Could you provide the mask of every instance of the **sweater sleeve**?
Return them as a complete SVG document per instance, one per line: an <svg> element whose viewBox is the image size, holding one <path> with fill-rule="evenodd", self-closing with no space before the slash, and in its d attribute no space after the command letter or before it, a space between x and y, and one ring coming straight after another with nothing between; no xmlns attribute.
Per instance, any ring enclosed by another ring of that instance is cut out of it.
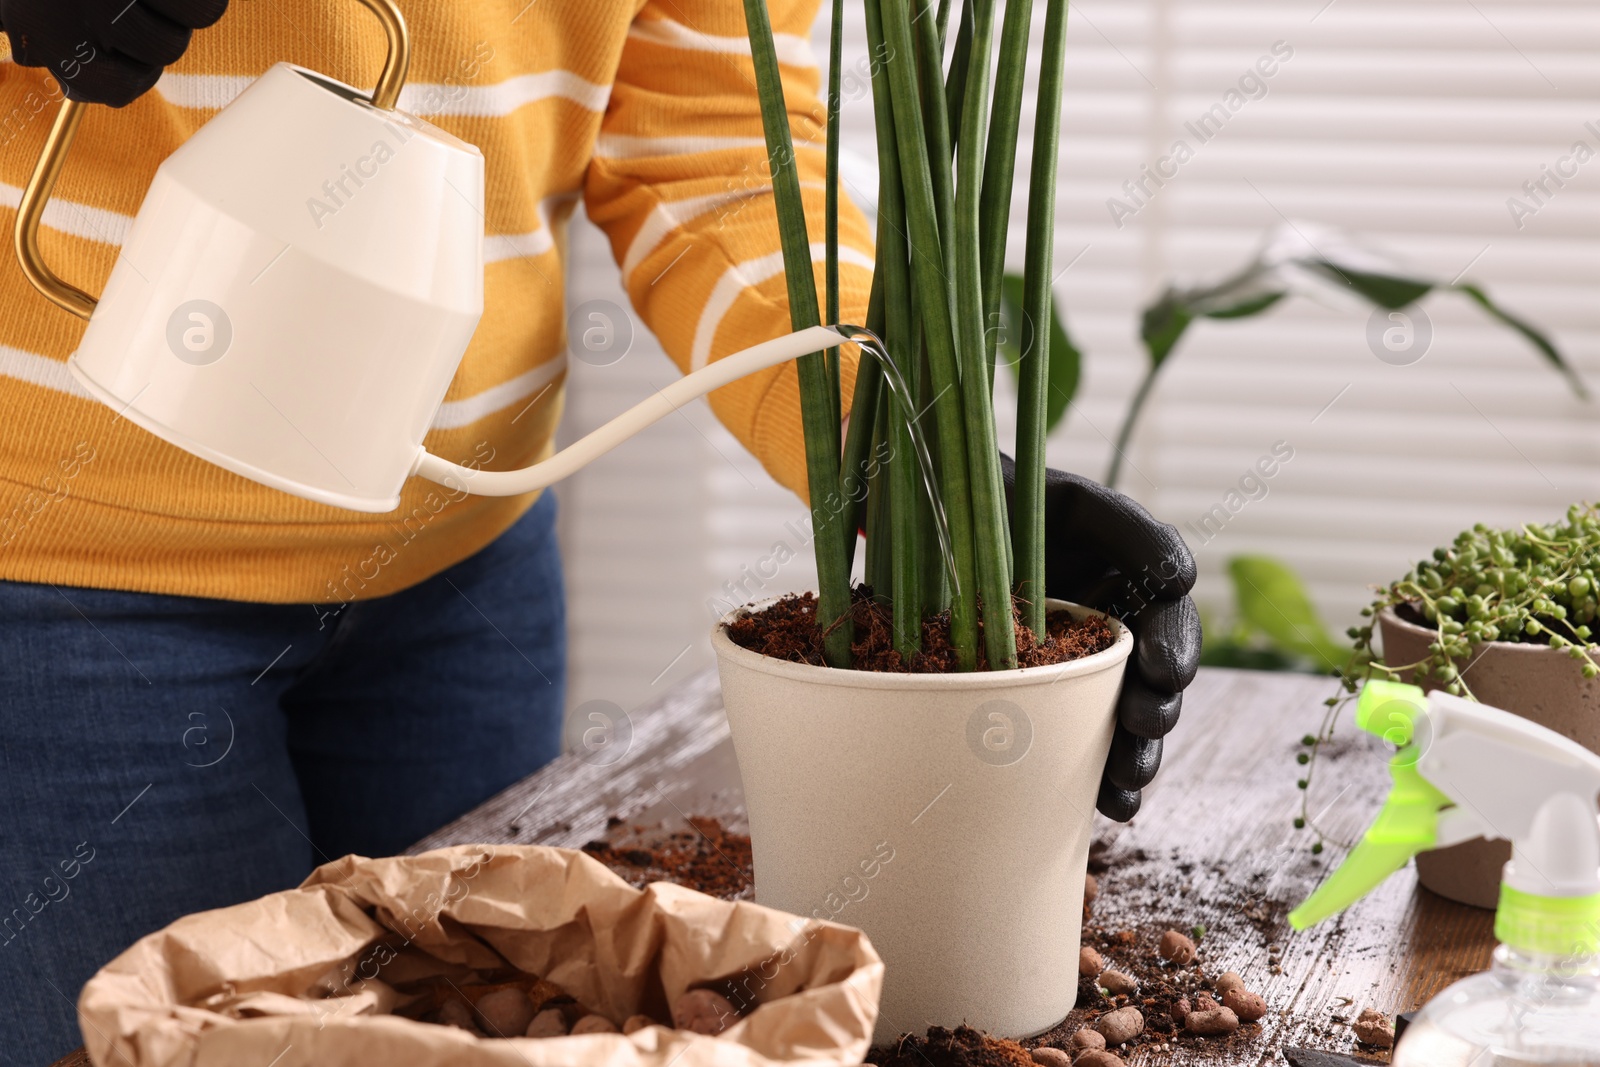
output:
<svg viewBox="0 0 1600 1067"><path fill-rule="evenodd" d="M790 330L778 226L741 0L647 0L630 30L585 187L587 214L608 235L633 307L683 372ZM818 96L820 75L807 37L819 0L769 0L822 305L825 109ZM709 397L714 413L780 483L806 496L806 469L797 375L792 363L729 385ZM843 322L863 323L871 278L871 239L868 225L844 187L840 199L840 308ZM856 365L847 348L841 370L847 408Z"/></svg>

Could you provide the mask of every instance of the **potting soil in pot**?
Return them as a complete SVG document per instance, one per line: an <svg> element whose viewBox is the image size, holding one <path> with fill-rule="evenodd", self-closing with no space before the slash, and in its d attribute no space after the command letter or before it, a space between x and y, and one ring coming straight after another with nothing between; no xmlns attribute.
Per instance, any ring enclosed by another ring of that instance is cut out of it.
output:
<svg viewBox="0 0 1600 1067"><path fill-rule="evenodd" d="M857 586L853 591L852 615L855 636L852 645L852 665L856 670L907 673L952 673L958 671L955 648L950 644L948 611L923 620L922 650L908 661L894 647L892 614L873 598L871 587ZM824 667L823 632L816 623L816 596L809 593L784 596L765 608L729 619L727 633L738 646L778 659ZM1048 614L1046 639L1039 641L1027 627L1016 626L1019 667L1036 667L1078 659L1106 650L1115 642L1115 634L1104 618L1093 616L1080 619L1060 610ZM979 640L979 670L987 669Z"/></svg>

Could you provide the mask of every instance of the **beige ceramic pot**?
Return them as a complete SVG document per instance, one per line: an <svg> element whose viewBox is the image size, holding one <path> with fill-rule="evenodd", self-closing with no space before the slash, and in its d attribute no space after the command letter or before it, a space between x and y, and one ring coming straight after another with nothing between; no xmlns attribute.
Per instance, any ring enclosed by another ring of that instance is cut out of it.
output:
<svg viewBox="0 0 1600 1067"><path fill-rule="evenodd" d="M749 813L757 900L765 905L864 929L887 966L876 1041L935 1024L969 1024L998 1035L1020 1037L1042 1032L1065 1017L1075 1002L1084 877L1096 797L1114 726L1115 705L1133 637L1113 619L1116 642L1101 653L1065 664L1001 672L911 675L829 669L781 661L738 647L719 625L712 638ZM1081 616L1089 610L1052 602Z"/></svg>
<svg viewBox="0 0 1600 1067"><path fill-rule="evenodd" d="M1506 710L1553 730L1600 754L1600 679L1583 679L1580 664L1548 646L1503 642L1474 647L1474 656L1457 664L1473 694L1484 704ZM1506 841L1477 839L1416 856L1418 879L1423 886L1449 899L1484 908L1497 907L1502 867L1510 859L1511 847ZM1384 663L1413 664L1428 655L1428 645L1438 636L1433 629L1412 623L1387 609L1378 617ZM1426 690L1438 687L1430 679L1418 681Z"/></svg>

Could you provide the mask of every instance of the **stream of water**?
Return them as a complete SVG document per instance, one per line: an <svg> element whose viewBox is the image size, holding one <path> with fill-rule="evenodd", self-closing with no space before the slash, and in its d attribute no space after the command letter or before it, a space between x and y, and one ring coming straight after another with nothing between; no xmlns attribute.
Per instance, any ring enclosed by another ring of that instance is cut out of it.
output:
<svg viewBox="0 0 1600 1067"><path fill-rule="evenodd" d="M924 486L935 520L935 527L939 550L949 576L952 589L959 591L960 587L955 558L950 541L948 522L931 457L907 379L888 354L886 345L874 332L863 327L850 325L840 325L833 328L850 336L863 352L873 357L882 368L885 381L901 411L911 439Z"/></svg>

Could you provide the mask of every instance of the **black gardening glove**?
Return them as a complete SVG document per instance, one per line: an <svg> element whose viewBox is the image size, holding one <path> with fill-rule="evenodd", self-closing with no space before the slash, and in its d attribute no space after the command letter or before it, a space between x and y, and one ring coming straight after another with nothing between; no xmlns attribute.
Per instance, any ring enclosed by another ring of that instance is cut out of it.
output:
<svg viewBox="0 0 1600 1067"><path fill-rule="evenodd" d="M155 85L164 67L176 61L187 48L193 30L208 27L224 15L226 0L0 0L0 25L9 36L13 58L19 65L47 68L72 100L123 107Z"/></svg>
<svg viewBox="0 0 1600 1067"><path fill-rule="evenodd" d="M1195 676L1201 650L1201 623L1189 592L1197 576L1193 556L1174 527L1156 520L1132 498L1077 475L1048 469L1046 476L1046 591L1049 596L1094 607L1122 620L1132 631L1136 643L1125 670L1114 737L1097 800L1098 810L1115 821L1128 821L1140 809L1141 789L1153 779L1161 761L1163 736L1178 722L1183 690ZM1002 455L1002 467L1009 501L1014 480L1014 461Z"/></svg>

